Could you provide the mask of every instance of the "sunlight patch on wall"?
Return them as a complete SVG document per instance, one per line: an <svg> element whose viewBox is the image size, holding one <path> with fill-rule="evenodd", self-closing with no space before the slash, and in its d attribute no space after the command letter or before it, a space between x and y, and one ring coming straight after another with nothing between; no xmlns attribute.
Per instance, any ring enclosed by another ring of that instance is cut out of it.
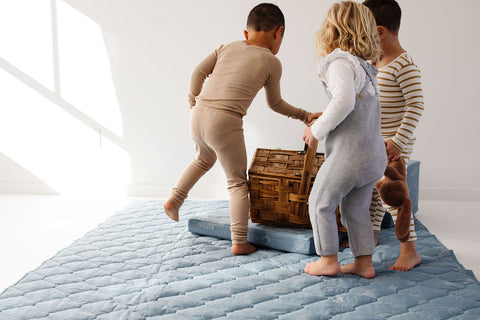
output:
<svg viewBox="0 0 480 320"><path fill-rule="evenodd" d="M26 0L22 0L8 1L0 1L0 28L1 32L0 43L0 56L16 67L24 72L50 90L54 90L54 82L53 67L51 9L50 1Z"/></svg>
<svg viewBox="0 0 480 320"><path fill-rule="evenodd" d="M35 174L56 191L63 195L120 195L125 193L128 182L129 159L126 153L118 147L106 141L101 141L98 132L88 127L61 109L52 102L27 87L8 73L0 69L0 85L4 90L0 98L0 150L12 159Z"/></svg>
<svg viewBox="0 0 480 320"><path fill-rule="evenodd" d="M130 158L128 152L122 148L123 120L116 96L112 73L100 27L93 21L61 1L16 0L0 2L0 26L2 30L0 41L0 152L33 174L61 195L76 196L126 196L130 178Z"/></svg>
<svg viewBox="0 0 480 320"><path fill-rule="evenodd" d="M59 56L60 91L62 97L86 114L117 135L122 137L122 116L120 112L112 78L112 72L100 26L95 22L63 1L57 1L58 40Z"/></svg>

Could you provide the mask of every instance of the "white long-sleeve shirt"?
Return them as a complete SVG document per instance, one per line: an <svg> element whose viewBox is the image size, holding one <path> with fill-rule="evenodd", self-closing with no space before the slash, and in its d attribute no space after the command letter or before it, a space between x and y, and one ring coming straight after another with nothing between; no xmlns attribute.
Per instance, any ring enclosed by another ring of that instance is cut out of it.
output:
<svg viewBox="0 0 480 320"><path fill-rule="evenodd" d="M353 110L355 102L355 97L361 90L365 84L366 74L355 56L339 49L337 49L322 59L319 66L319 75L331 97L331 99L324 112L311 127L313 136L318 140L323 140L331 130L335 129L348 115ZM375 90L371 84L366 93L374 96Z"/></svg>

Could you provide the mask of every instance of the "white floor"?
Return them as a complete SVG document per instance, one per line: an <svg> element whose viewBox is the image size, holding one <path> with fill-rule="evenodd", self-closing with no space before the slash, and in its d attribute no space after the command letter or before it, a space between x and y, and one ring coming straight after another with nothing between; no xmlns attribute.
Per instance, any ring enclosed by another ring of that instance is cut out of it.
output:
<svg viewBox="0 0 480 320"><path fill-rule="evenodd" d="M133 198L101 200L69 199L53 196L0 195L0 292L20 279L24 274L38 266L43 262L99 224L134 200ZM478 230L480 226L479 202L421 201L419 205L420 209L416 216L449 249L453 249L459 261L465 268L473 270L477 278L480 279L480 234Z"/></svg>

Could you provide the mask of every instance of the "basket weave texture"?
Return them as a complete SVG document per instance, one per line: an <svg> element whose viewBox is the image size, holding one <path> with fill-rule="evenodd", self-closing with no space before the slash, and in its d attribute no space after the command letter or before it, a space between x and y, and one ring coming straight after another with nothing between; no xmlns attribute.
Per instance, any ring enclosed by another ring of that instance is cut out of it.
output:
<svg viewBox="0 0 480 320"><path fill-rule="evenodd" d="M250 197L250 215L252 222L268 225L302 228L311 228L308 212L308 199L315 176L325 159L323 154L316 153L316 146L312 149L302 151L298 151L275 149L257 149L255 153L249 169Z"/></svg>

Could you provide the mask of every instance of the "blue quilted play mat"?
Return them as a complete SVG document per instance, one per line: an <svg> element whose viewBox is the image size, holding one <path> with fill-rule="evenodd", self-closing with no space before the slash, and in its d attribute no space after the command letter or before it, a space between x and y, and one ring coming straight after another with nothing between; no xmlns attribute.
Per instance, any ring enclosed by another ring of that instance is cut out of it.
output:
<svg viewBox="0 0 480 320"><path fill-rule="evenodd" d="M235 256L230 253L231 241L189 233L186 220L198 214L228 210L228 201L187 201L182 208L180 223L172 222L162 213L162 201L136 201L26 275L18 282L0 294L0 319L59 319L63 320L86 319L317 319L412 319L416 320L441 319L480 319L480 285L472 273L461 266L452 252L447 249L417 220L417 248L423 263L408 272L396 272L387 270L394 262L400 249L392 228L381 230L374 258L376 277L369 280L351 275L340 275L333 277L313 277L302 272L306 263L316 260L316 256L263 248L248 256ZM339 254L341 264L351 262L353 258L348 248Z"/></svg>

